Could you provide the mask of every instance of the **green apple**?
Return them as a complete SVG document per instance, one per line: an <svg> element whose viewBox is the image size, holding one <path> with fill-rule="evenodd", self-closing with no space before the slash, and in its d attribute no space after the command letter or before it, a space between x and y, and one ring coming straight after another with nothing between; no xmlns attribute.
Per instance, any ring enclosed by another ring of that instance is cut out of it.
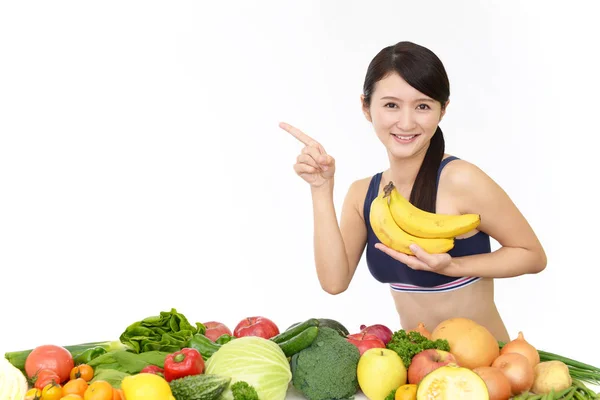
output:
<svg viewBox="0 0 600 400"><path fill-rule="evenodd" d="M357 377L360 388L364 395L370 400L384 400L389 394L393 390L407 383L407 370L400 357L395 351L385 348L371 348L363 353L359 360L357 368Z"/></svg>

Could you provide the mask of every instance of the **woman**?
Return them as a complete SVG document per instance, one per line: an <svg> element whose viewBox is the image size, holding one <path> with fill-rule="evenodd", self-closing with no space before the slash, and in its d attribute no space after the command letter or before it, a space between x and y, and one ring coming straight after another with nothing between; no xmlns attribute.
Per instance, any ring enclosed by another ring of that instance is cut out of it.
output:
<svg viewBox="0 0 600 400"><path fill-rule="evenodd" d="M389 159L389 169L352 183L344 201L339 227L333 201L335 161L319 143L291 125L281 122L280 127L290 133L305 145L294 166L295 172L311 185L314 214L314 247L317 273L322 288L328 293L339 294L348 288L366 245L366 262L371 273L378 281L389 284L403 329L414 329L420 321L430 330L446 319L454 317L467 317L483 325L499 340L509 342L509 335L495 304L493 279L538 273L546 268L546 255L538 239L526 220L505 192L489 177L473 164L445 153L443 133L438 124L446 113L449 102L449 83L444 66L437 56L426 48L410 42L401 42L381 50L369 64L361 97L363 113L387 151ZM422 210L444 214L480 214L481 221L477 229L456 238L454 248L443 254L429 254L413 244L411 256L392 250L381 244L371 229L369 221L370 204L388 182L392 182L399 192ZM490 248L490 236L498 241L502 247L492 253Z"/></svg>

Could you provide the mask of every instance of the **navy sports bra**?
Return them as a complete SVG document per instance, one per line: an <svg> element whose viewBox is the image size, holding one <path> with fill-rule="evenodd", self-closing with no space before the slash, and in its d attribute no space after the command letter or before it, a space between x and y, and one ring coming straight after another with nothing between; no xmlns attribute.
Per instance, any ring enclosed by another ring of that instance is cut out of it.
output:
<svg viewBox="0 0 600 400"><path fill-rule="evenodd" d="M379 241L371 228L369 216L371 203L379 193L382 171L372 177L364 203L364 217L368 233L367 237L366 260L370 272L375 279L383 283L390 283L393 289L407 291L411 291L415 288L437 288L441 289L465 284L480 279L469 277L451 277L428 271L417 271L396 260L374 247ZM488 235L483 232L478 232L475 236L463 239L455 239L455 246L447 253L454 257L485 253L491 252L490 239ZM438 170L436 185L439 185L440 174L445 165L458 157L450 156L442 161Z"/></svg>

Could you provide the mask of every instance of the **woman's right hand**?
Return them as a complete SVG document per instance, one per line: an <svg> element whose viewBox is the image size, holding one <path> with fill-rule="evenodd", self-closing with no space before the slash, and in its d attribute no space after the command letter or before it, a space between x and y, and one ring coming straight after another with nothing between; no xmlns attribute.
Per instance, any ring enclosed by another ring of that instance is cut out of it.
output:
<svg viewBox="0 0 600 400"><path fill-rule="evenodd" d="M294 171L314 188L318 188L331 181L335 172L335 161L333 157L327 154L322 145L298 129L286 123L282 122L278 126L289 133L305 145L298 157L294 166Z"/></svg>

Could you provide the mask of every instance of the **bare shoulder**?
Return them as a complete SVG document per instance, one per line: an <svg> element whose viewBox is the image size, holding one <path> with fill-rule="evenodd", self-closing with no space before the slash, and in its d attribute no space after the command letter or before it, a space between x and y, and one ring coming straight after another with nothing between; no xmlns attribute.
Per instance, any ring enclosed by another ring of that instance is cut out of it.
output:
<svg viewBox="0 0 600 400"><path fill-rule="evenodd" d="M444 185L448 189L456 194L465 193L471 193L474 191L484 191L489 189L493 186L497 186L493 179L489 176L480 168L476 165L468 161L461 159L457 159L448 163L444 168L440 176L440 185Z"/></svg>
<svg viewBox="0 0 600 400"><path fill-rule="evenodd" d="M473 212L481 214L488 212L498 212L514 207L508 195L491 177L475 164L461 159L450 161L442 171L440 178L440 190L448 194L455 200L454 203L460 213L468 213Z"/></svg>

